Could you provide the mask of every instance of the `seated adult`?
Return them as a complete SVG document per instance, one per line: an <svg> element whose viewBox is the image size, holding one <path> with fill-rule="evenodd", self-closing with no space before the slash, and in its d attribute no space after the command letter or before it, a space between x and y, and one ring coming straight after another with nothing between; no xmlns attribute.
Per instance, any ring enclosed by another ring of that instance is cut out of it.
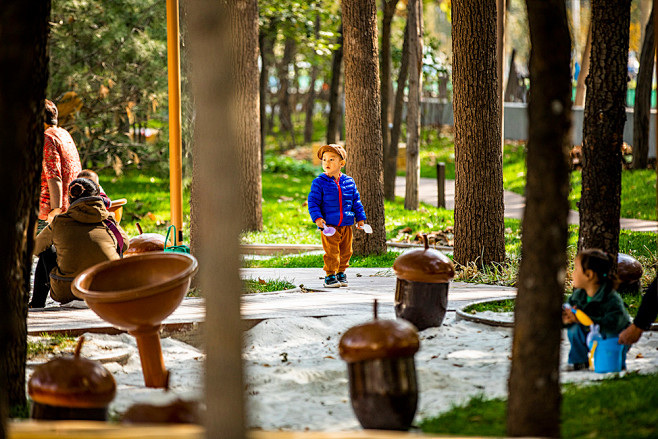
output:
<svg viewBox="0 0 658 439"><path fill-rule="evenodd" d="M76 276L86 269L98 263L121 258L123 253L128 247L128 237L107 210L101 197L98 184L85 178L79 178L72 181L69 187L69 197L70 205L66 213L55 216L51 223L37 235L33 254L38 255L54 245L55 255L44 263L49 273L48 281L40 284L35 283L31 307L43 307L49 291L54 300L63 304L77 299L71 291L71 283Z"/></svg>
<svg viewBox="0 0 658 439"><path fill-rule="evenodd" d="M640 338L643 332L650 329L658 314L658 292L657 277L653 281L647 289L641 301L641 303L633 323L620 333L619 338L619 343L629 345L636 343Z"/></svg>

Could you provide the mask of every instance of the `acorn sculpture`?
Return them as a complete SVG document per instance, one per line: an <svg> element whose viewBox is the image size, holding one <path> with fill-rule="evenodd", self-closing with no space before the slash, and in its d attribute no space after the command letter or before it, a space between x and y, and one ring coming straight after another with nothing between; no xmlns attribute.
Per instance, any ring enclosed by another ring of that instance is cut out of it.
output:
<svg viewBox="0 0 658 439"><path fill-rule="evenodd" d="M377 320L377 300L374 301L374 321L350 328L342 337L339 344L339 353L348 365L350 395L353 409L362 427L366 429L399 430L408 430L416 413L418 394L414 356L419 348L419 340L416 328L405 320Z"/></svg>
<svg viewBox="0 0 658 439"><path fill-rule="evenodd" d="M143 423L152 424L203 424L203 411L200 404L196 401L188 401L178 398L173 401L164 405L141 403L135 404L130 407L122 417L122 423L127 424L139 424Z"/></svg>
<svg viewBox="0 0 658 439"><path fill-rule="evenodd" d="M447 308L449 282L454 278L455 273L454 266L451 260L438 250L429 247L427 235L423 235L425 248L410 250L396 258L393 267L397 277L395 297L395 308L396 316L407 320L414 324L420 331L430 327L437 327L442 324Z"/></svg>
<svg viewBox="0 0 658 439"><path fill-rule="evenodd" d="M107 419L107 408L114 397L116 392L116 383L111 373L98 362L80 357L80 351L85 337L80 337L74 356L59 357L37 367L28 382L28 392L32 400L31 417L35 419L46 420L98 420L103 421Z"/></svg>

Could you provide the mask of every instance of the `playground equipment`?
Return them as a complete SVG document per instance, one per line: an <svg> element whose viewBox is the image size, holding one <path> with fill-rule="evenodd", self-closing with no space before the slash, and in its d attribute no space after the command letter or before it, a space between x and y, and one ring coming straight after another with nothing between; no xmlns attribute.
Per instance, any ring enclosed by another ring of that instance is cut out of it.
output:
<svg viewBox="0 0 658 439"><path fill-rule="evenodd" d="M377 301L374 300L374 320L370 322L350 328L341 338L339 345L339 354L348 364L351 403L356 416L363 428L387 430L409 430L416 411L418 395L414 357L419 348L419 340L416 328L406 320L377 320Z"/></svg>
<svg viewBox="0 0 658 439"><path fill-rule="evenodd" d="M160 344L159 331L162 321L178 307L188 290L192 276L196 273L198 266L196 259L189 254L170 252L157 252L144 254L122 259L100 263L86 270L76 277L72 285L73 294L85 301L89 307L101 318L136 337L146 387L166 387L168 379L168 372L165 368Z"/></svg>
<svg viewBox="0 0 658 439"><path fill-rule="evenodd" d="M438 250L429 248L427 235L423 234L424 248L411 250L404 253L395 260L393 268L397 276L395 299L395 308L396 316L410 321L420 330L441 325L447 309L447 300L449 281L453 279L455 274L453 262Z"/></svg>
<svg viewBox="0 0 658 439"><path fill-rule="evenodd" d="M74 355L59 357L37 367L28 382L28 392L32 400L31 411L31 418L45 420L94 420L103 421L107 420L107 407L113 399L116 393L116 383L111 373L98 362L80 357L80 351L84 341L84 337L80 337Z"/></svg>

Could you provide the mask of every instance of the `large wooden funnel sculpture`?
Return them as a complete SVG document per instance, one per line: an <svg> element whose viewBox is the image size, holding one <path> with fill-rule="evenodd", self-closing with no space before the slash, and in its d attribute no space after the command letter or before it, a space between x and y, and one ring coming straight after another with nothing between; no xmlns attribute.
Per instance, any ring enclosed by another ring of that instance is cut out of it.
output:
<svg viewBox="0 0 658 439"><path fill-rule="evenodd" d="M146 387L167 387L168 372L165 368L160 342L159 331L162 321L177 308L188 291L192 275L197 271L198 265L196 259L189 254L166 252L145 254L118 260L101 263L89 268L76 277L72 285L73 294L84 300L97 315L114 326L127 331L136 338Z"/></svg>

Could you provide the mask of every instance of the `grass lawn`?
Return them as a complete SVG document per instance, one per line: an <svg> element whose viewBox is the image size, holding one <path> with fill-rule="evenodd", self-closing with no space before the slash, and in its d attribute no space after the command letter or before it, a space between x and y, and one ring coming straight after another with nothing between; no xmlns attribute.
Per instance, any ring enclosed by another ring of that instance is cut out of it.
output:
<svg viewBox="0 0 658 439"><path fill-rule="evenodd" d="M629 374L622 378L613 378L604 380L597 384L581 386L571 384L563 386L561 437L570 439L583 438L654 438L658 437L658 394L655 390L658 386L658 375L645 375ZM475 397L463 406L455 406L451 410L436 417L422 420L421 427L424 433L500 437L505 436L506 408L506 401L502 399L485 400L481 397Z"/></svg>

